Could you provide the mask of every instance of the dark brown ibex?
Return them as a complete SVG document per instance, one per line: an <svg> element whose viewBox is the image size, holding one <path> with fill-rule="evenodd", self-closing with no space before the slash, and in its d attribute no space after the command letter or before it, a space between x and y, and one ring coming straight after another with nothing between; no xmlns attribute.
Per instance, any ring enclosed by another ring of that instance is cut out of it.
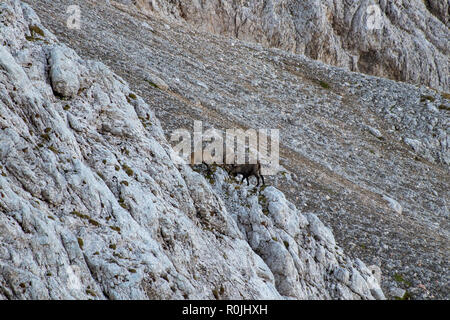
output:
<svg viewBox="0 0 450 320"><path fill-rule="evenodd" d="M255 164L246 164L232 165L231 170L230 169L229 174L235 177L239 174L243 175L241 182L242 183L246 178L247 182L247 185L249 185L249 177L254 176L257 178L257 182L256 186L258 186L260 182L260 177L262 180L264 186L265 183L264 178L262 174L261 173L261 165L259 162Z"/></svg>

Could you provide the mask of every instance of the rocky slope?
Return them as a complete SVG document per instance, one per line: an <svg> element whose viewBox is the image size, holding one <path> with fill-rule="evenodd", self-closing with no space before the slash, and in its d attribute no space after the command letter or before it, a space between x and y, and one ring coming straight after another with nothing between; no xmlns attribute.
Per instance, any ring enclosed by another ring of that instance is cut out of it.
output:
<svg viewBox="0 0 450 320"><path fill-rule="evenodd" d="M39 18L29 6L17 0L7 0L0 4L0 251L0 299L274 299L287 298L310 299L383 299L376 268L369 270L361 260L349 258L337 244L331 231L311 212L302 212L273 186L258 189L240 185L219 168L208 180L189 166L173 164L172 150L153 111L154 101L148 104L129 87L125 81L100 62L82 59L41 24Z"/></svg>
<svg viewBox="0 0 450 320"><path fill-rule="evenodd" d="M356 71L417 84L423 84L443 90L449 91L449 80L448 57L450 53L449 4L448 0L384 0L378 1L366 0L362 1L322 0L246 0L214 0L208 1L174 0L119 0L126 5L134 4L142 11L185 22L203 30L244 40L257 42L267 47L275 47L301 54L323 62Z"/></svg>
<svg viewBox="0 0 450 320"><path fill-rule="evenodd" d="M278 175L266 178L267 184L283 192L286 199L307 217L313 213L331 227L337 242L350 256L381 268L383 288L388 297L405 296L415 298L449 298L448 282L450 278L448 268L449 236L448 209L449 189L449 97L447 93L350 72L316 62L302 56L275 49L264 49L261 45L233 40L187 28L185 24L142 14L131 6L111 1L80 1L82 22L80 30L68 29L66 11L71 1L34 0L29 2L41 17L43 24L84 58L100 60L129 83L132 90L149 104L159 119L168 139L174 129L191 128L193 120L202 120L205 128L279 128L281 136L280 154L283 171ZM211 182L217 195L223 199L229 214L240 219L239 230L258 254L266 250L256 239L267 239L267 234L259 233L254 218L244 217L235 211L234 198L240 199L239 191L231 200L220 185ZM270 212L263 199L259 194L263 214ZM254 205L254 201L242 201L242 210ZM271 232L279 242L286 240L281 234ZM137 113L145 120L147 115Z"/></svg>
<svg viewBox="0 0 450 320"><path fill-rule="evenodd" d="M448 264L449 241L448 204L449 177L448 166L448 94L428 89L348 72L312 61L301 56L274 49L266 50L260 45L227 39L187 28L182 24L145 15L129 6L114 2L81 2L82 28L78 30L67 30L65 11L72 2L39 0L31 2L47 26L85 57L101 60L128 81L134 90L153 106L168 138L173 129L192 128L192 120L202 120L205 128L212 125L218 128L281 128L281 161L286 173L266 178L267 183L283 191L287 199L303 211L314 213L331 226L339 244L343 246L348 254L380 267L382 271L382 286L391 298L404 290L413 298L448 298Z"/></svg>

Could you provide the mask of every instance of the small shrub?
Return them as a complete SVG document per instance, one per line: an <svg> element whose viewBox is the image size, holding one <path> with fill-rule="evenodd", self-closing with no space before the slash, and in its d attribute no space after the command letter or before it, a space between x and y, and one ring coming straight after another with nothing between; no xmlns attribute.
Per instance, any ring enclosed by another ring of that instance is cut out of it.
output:
<svg viewBox="0 0 450 320"><path fill-rule="evenodd" d="M84 243L82 239L83 238L77 238L77 239L80 249L84 250L83 249Z"/></svg>
<svg viewBox="0 0 450 320"><path fill-rule="evenodd" d="M95 292L89 289L86 289L86 294L90 295L94 297L96 297L96 296Z"/></svg>
<svg viewBox="0 0 450 320"><path fill-rule="evenodd" d="M134 172L133 171L131 168L127 168L125 171L128 176L132 176Z"/></svg>
<svg viewBox="0 0 450 320"><path fill-rule="evenodd" d="M327 82L323 81L320 81L319 83L321 87L325 89L329 89L330 87L330 86Z"/></svg>
<svg viewBox="0 0 450 320"><path fill-rule="evenodd" d="M409 281L405 280L403 276L401 274L397 273L393 275L393 277L396 282L405 284L408 288L409 286L410 288L411 284Z"/></svg>
<svg viewBox="0 0 450 320"><path fill-rule="evenodd" d="M52 145L53 146L49 146L48 149L54 153L57 154L59 154L59 151Z"/></svg>
<svg viewBox="0 0 450 320"><path fill-rule="evenodd" d="M120 232L121 231L120 227L114 226L110 226L111 229L117 232Z"/></svg>
<svg viewBox="0 0 450 320"><path fill-rule="evenodd" d="M125 259L125 257L119 253L115 252L113 252L113 256L121 259Z"/></svg>
<svg viewBox="0 0 450 320"><path fill-rule="evenodd" d="M93 225L97 227L101 226L100 225L100 223L93 219L88 219L88 222Z"/></svg>
<svg viewBox="0 0 450 320"><path fill-rule="evenodd" d="M404 295L402 296L404 297L395 297L395 300L411 300L412 296L411 295L407 290Z"/></svg>
<svg viewBox="0 0 450 320"><path fill-rule="evenodd" d="M263 204L266 204L267 200L267 198L263 195L259 195L258 198L259 202Z"/></svg>
<svg viewBox="0 0 450 320"><path fill-rule="evenodd" d="M42 29L35 25L30 25L29 27L30 33L33 35L37 35L35 34L42 36L40 37L45 37L45 35Z"/></svg>
<svg viewBox="0 0 450 320"><path fill-rule="evenodd" d="M427 101L427 100L431 102L434 102L435 100L435 98L434 97L429 95L424 95L426 96L421 96L421 97L420 101L423 102Z"/></svg>
<svg viewBox="0 0 450 320"><path fill-rule="evenodd" d="M121 207L127 210L128 210L128 208L126 204L124 203L119 203Z"/></svg>
<svg viewBox="0 0 450 320"><path fill-rule="evenodd" d="M75 210L70 213L80 218L84 219L88 219L91 218L87 215L85 215Z"/></svg>
<svg viewBox="0 0 450 320"><path fill-rule="evenodd" d="M146 80L148 84L154 88L158 88L158 85L154 83L149 80Z"/></svg>

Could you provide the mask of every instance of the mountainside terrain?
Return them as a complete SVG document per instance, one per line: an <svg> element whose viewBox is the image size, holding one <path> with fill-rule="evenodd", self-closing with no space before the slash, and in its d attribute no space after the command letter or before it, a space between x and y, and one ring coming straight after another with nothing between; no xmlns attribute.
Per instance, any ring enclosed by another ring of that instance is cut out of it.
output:
<svg viewBox="0 0 450 320"><path fill-rule="evenodd" d="M177 21L146 14L133 6L113 1L81 1L81 30L67 29L67 9L71 1L26 0L42 20L17 1L9 0L1 4L2 81L1 192L0 204L2 223L0 297L15 298L43 297L156 298L384 298L377 281L365 265L381 267L381 284L387 298L448 298L449 209L449 93L347 71L317 62L300 55L199 31ZM221 169L206 179L186 166L177 166L171 161L169 140L173 129L192 128L193 120L202 120L205 128L280 128L280 174L266 177L267 188L255 189L229 179ZM52 32L72 50L58 43ZM100 60L119 76L100 63L86 59ZM330 226L332 233L320 221Z"/></svg>
<svg viewBox="0 0 450 320"><path fill-rule="evenodd" d="M180 0L119 0L126 5L134 4L142 11L190 24L205 31L233 37L243 40L257 42L267 47L274 47L305 55L314 59L351 70L427 86L449 91L449 63L450 45L449 4L448 0L372 0L354 1L332 0L216 0L202 1Z"/></svg>
<svg viewBox="0 0 450 320"><path fill-rule="evenodd" d="M376 269L369 269L360 259L351 259L337 246L333 235L314 214L301 212L274 187L255 189L239 185L218 168L211 185L203 176L184 164L176 166L159 122L149 105L132 91L124 81L99 62L83 60L73 50L62 44L42 25L32 9L19 1L8 0L0 5L0 95L0 299L277 299L286 298L309 299L384 299Z"/></svg>

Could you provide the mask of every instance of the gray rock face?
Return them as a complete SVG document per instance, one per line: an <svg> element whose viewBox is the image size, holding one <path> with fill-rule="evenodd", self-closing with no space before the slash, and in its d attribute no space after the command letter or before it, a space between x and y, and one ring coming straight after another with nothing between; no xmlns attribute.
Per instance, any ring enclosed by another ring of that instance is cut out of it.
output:
<svg viewBox="0 0 450 320"><path fill-rule="evenodd" d="M75 54L73 51L63 47L54 47L50 53L50 59L49 63L50 67L50 78L54 92L65 98L71 98L75 96L80 88L80 71L81 67L76 63Z"/></svg>
<svg viewBox="0 0 450 320"><path fill-rule="evenodd" d="M74 51L63 45L44 27L29 6L17 0L5 0L0 5L0 171L0 299L265 299L300 298L373 299L381 291L379 283L362 262L349 258L335 243L333 235L312 212L305 215L276 188L270 187L256 194L251 187L237 188L237 182L230 182L222 169L215 172L213 185L187 165L175 165L170 156L172 149L152 108L139 96L132 92L125 81L100 62L81 59ZM30 24L39 30L42 37L38 39L31 33ZM332 276L337 267L347 276Z"/></svg>
<svg viewBox="0 0 450 320"><path fill-rule="evenodd" d="M401 214L403 210L402 206L395 200L387 196L383 195L383 199L387 201L389 204L389 205L396 213Z"/></svg>
<svg viewBox="0 0 450 320"><path fill-rule="evenodd" d="M267 47L274 47L302 54L314 59L351 70L408 82L418 84L423 84L449 92L448 62L450 33L448 27L448 0L434 0L430 1L414 0L403 1L395 0L370 1L314 0L290 0L274 1L252 0L248 1L228 0L195 1L185 0L168 1L164 0L141 1L135 0L135 5L144 12L161 15L179 21L183 21L203 30L248 41L258 42Z"/></svg>
<svg viewBox="0 0 450 320"><path fill-rule="evenodd" d="M219 129L238 128L280 128L280 162L283 170L277 176L266 176L266 183L275 187L305 215L312 213L332 229L335 240L352 258L358 257L370 264L381 268L382 289L386 292L394 286L406 289L409 297L416 299L448 298L450 294L448 286L450 275L447 267L449 235L448 204L450 150L448 117L449 95L432 89L350 72L278 49L266 49L261 45L201 32L194 28L188 28L177 20L161 19L157 15L145 16L131 6L112 1L80 2L83 28L79 31L67 29L65 11L74 1L27 0L39 14L43 24L83 57L102 61L129 83L133 91L147 102L160 120L166 136L170 138L172 130L192 127L193 120L202 120L205 127L213 126ZM77 117L68 115L67 119L74 132L82 132L87 125ZM167 84L167 89L161 90L149 82L149 75L155 75ZM395 199L402 207L402 215L397 214L382 195ZM106 130L127 132L105 120L101 125ZM312 255L321 262L326 254L320 248ZM146 111L138 106L134 109L140 118L146 119ZM417 139L417 149L405 142ZM276 223L283 225L285 220L277 215ZM251 247L259 242L256 236L251 238ZM112 192L118 195L118 187L111 187ZM370 132L368 126L379 131ZM150 128L148 121L144 121L146 127Z"/></svg>

